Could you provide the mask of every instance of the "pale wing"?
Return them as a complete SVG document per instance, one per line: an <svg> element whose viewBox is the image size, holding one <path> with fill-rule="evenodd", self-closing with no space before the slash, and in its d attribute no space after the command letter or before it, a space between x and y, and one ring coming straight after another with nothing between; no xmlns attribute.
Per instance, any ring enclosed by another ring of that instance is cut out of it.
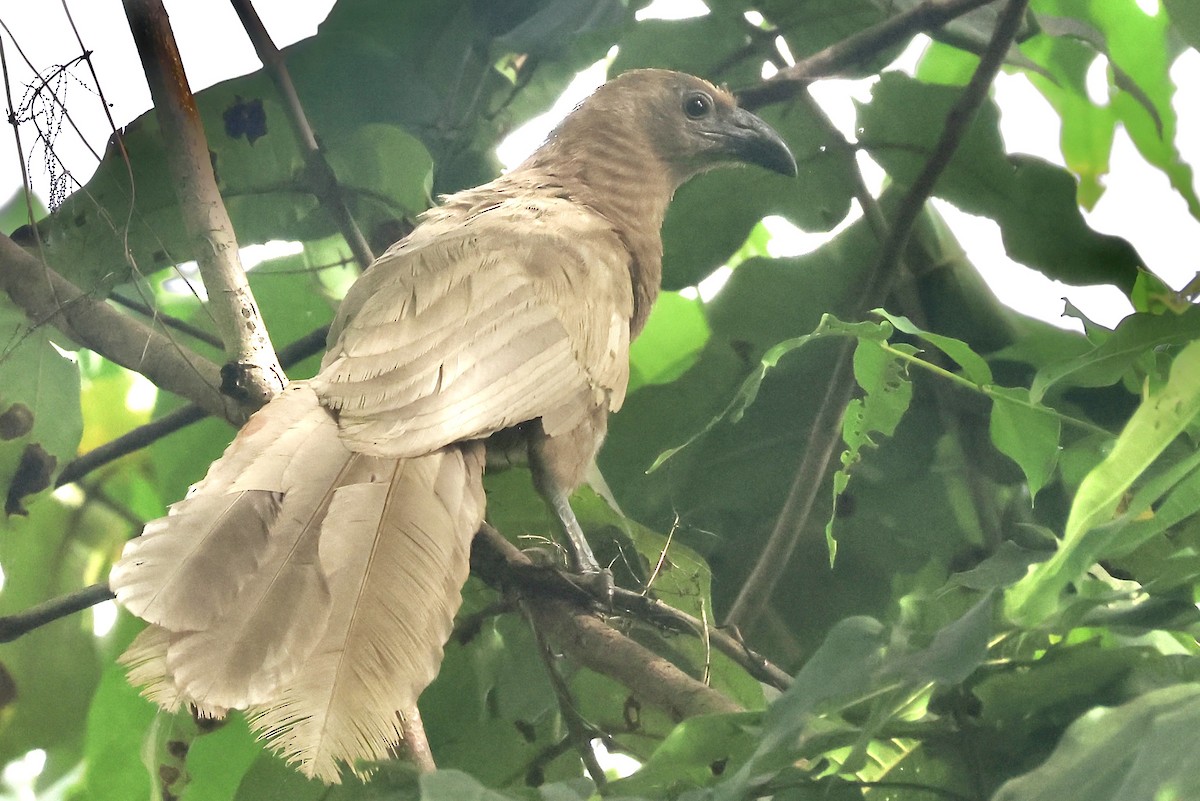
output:
<svg viewBox="0 0 1200 801"><path fill-rule="evenodd" d="M619 405L627 379L628 321L633 309L627 250L603 219L567 201L539 200L523 204L505 203L465 221L431 231L386 255L355 286L339 319L339 332L313 385L325 404L338 411L343 437L351 448L376 455L400 458L428 453L453 442L477 438L540 416L549 429L570 430L597 406Z"/></svg>

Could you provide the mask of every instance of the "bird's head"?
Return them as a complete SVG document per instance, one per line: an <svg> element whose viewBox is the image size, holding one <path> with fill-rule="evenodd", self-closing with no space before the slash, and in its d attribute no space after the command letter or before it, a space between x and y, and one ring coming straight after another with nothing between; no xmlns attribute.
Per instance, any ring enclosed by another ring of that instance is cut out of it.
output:
<svg viewBox="0 0 1200 801"><path fill-rule="evenodd" d="M695 76L663 69L641 69L623 73L604 84L578 107L560 128L559 135L569 137L575 127L592 132L609 131L615 140L641 140L650 153L670 174L675 187L697 174L725 164L752 164L788 176L797 175L795 159L780 135L759 117L739 107L731 93Z"/></svg>

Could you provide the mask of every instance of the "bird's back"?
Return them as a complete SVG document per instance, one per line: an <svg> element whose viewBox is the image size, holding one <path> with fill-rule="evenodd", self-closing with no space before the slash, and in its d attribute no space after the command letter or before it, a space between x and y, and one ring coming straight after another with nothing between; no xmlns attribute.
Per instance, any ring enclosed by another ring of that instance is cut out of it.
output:
<svg viewBox="0 0 1200 801"><path fill-rule="evenodd" d="M391 248L353 288L343 304L321 372L312 382L324 404L338 413L344 439L352 449L378 455L408 457L430 452L453 442L478 438L538 417L550 436L570 430L595 411L619 408L628 382L628 351L633 304L628 251L609 222L552 184L502 178L488 185L456 195L426 217L412 235Z"/></svg>

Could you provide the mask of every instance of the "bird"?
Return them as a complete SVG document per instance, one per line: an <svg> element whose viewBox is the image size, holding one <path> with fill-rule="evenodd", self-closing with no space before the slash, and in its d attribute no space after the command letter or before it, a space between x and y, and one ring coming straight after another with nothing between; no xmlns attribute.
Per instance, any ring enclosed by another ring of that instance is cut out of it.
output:
<svg viewBox="0 0 1200 801"><path fill-rule="evenodd" d="M797 163L781 136L759 117L739 107L731 93L691 74L642 68L617 75L581 102L522 164L488 183L453 194L423 214L412 232L381 255L350 288L336 313L318 374L291 384L250 418L200 482L127 544L110 572L109 584L121 606L148 623L121 657L131 682L161 707L217 718L239 708L268 745L308 776L336 783L345 765L386 759L402 737L402 717L437 673L469 570L469 545L486 516L482 477L490 451L508 450L515 440L526 450L534 482L565 534L576 573L603 574L570 509L569 494L580 485L627 390L630 342L642 331L661 285L663 220L675 190L691 177L722 165L749 164L794 177Z"/></svg>

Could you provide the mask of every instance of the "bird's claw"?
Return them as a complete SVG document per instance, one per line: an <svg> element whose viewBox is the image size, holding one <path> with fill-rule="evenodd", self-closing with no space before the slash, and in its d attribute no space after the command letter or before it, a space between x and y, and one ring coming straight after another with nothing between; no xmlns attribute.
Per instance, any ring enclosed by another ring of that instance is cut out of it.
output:
<svg viewBox="0 0 1200 801"><path fill-rule="evenodd" d="M567 574L568 580L596 600L606 609L612 609L615 587L612 570L598 567L578 569Z"/></svg>

